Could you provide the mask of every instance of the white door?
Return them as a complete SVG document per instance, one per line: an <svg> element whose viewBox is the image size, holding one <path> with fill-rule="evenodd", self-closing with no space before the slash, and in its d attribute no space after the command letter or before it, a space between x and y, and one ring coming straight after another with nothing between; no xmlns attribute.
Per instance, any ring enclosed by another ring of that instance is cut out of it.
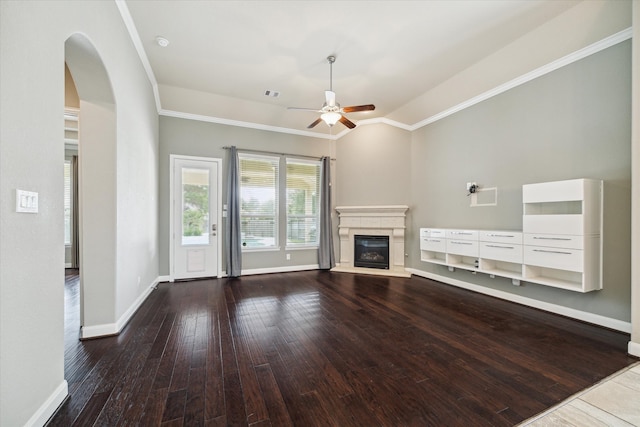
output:
<svg viewBox="0 0 640 427"><path fill-rule="evenodd" d="M172 156L172 198L171 233L172 238L171 253L172 263L171 280L218 276L219 256L219 181L220 159L213 159L191 158Z"/></svg>

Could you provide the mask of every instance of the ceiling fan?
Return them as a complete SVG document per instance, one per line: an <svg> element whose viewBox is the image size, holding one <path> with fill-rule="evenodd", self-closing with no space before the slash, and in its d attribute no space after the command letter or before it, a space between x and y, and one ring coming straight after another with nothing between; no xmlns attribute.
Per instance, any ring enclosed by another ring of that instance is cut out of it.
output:
<svg viewBox="0 0 640 427"><path fill-rule="evenodd" d="M336 96L332 89L332 67L336 57L332 55L326 58L330 65L330 89L325 92L325 101L321 109L290 107L287 109L296 110L314 111L320 113L321 113L320 117L310 124L307 128L313 128L323 120L330 128L338 122L340 122L351 130L357 126L345 116L344 113L358 112L363 111L370 111L375 110L375 106L371 104L356 106L341 107L336 101Z"/></svg>

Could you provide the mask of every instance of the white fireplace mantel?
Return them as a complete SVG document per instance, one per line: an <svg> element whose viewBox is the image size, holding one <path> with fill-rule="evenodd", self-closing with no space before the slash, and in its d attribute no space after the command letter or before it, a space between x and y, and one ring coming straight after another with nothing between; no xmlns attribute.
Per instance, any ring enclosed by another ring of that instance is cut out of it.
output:
<svg viewBox="0 0 640 427"><path fill-rule="evenodd" d="M404 277L410 277L410 273L406 272L404 265L405 259L405 219L408 206L404 205L388 205L384 206L340 206L335 208L339 215L340 261L333 271ZM354 267L354 235L369 235L389 236L389 270L372 268Z"/></svg>

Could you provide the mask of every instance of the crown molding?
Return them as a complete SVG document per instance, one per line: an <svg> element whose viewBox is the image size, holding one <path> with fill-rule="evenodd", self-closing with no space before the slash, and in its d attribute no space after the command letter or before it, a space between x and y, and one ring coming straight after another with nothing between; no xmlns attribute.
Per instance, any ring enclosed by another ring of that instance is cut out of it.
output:
<svg viewBox="0 0 640 427"><path fill-rule="evenodd" d="M249 122L235 120L210 116L202 115L171 110L160 109L159 115L164 116L221 124L232 126L283 133L330 140L334 140L338 139L338 136L294 129Z"/></svg>
<svg viewBox="0 0 640 427"><path fill-rule="evenodd" d="M158 84L139 35L132 17L126 4L125 0L114 0L136 50L144 68L150 83L152 87L156 108L159 114L161 108L161 103L159 93Z"/></svg>
<svg viewBox="0 0 640 427"><path fill-rule="evenodd" d="M531 71L483 93L429 117L412 125L407 124L383 117L360 120L357 125L385 124L408 131L414 131L507 91L528 82L622 42L632 38L632 27L628 28ZM324 135L311 132L287 128L271 126L207 116L164 110L160 110L160 114L170 116L250 128L335 140L339 139L352 131L351 129L346 129L335 135Z"/></svg>
<svg viewBox="0 0 640 427"><path fill-rule="evenodd" d="M404 123L389 119L385 117L378 117L376 118L366 119L358 121L357 124L360 125L381 124L385 124L405 130L412 131L413 127Z"/></svg>
<svg viewBox="0 0 640 427"><path fill-rule="evenodd" d="M414 131L507 91L577 61L632 38L633 33L632 26L619 32L513 79L505 83L451 107L411 125L382 117L360 120L356 125L384 124L409 131ZM349 133L352 129L346 129L336 135L319 133L249 122L162 109L157 81L130 13L124 0L114 0L117 6L152 86L157 110L159 115L207 122L254 129L332 140L337 140Z"/></svg>
<svg viewBox="0 0 640 427"><path fill-rule="evenodd" d="M410 126L410 130L413 131L463 110L509 90L570 64L580 60L622 42L632 38L632 28L630 27L608 37L558 59L516 78L474 97L414 124Z"/></svg>

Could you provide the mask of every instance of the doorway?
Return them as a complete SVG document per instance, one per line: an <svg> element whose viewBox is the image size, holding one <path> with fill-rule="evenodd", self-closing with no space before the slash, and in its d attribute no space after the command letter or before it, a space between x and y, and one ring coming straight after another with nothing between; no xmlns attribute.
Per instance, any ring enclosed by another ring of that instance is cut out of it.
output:
<svg viewBox="0 0 640 427"><path fill-rule="evenodd" d="M221 221L221 159L171 155L170 160L171 173L170 194L170 238L170 281L221 276L221 241L219 237Z"/></svg>

